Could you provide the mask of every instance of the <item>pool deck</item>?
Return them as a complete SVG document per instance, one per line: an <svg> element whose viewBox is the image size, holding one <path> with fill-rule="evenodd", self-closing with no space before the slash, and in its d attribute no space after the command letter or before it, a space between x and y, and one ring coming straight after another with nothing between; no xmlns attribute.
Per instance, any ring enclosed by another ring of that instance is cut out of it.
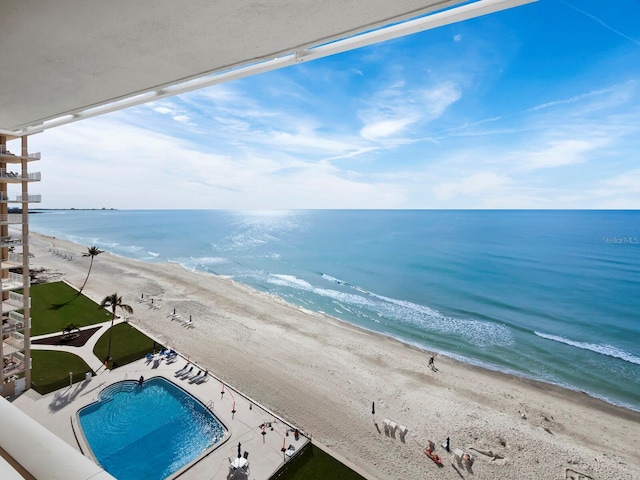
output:
<svg viewBox="0 0 640 480"><path fill-rule="evenodd" d="M311 440L301 434L296 441L294 434L295 426L289 424L231 387L210 374L206 382L197 384L175 377L175 372L187 364L187 359L181 356L169 365L158 353L153 361L139 360L110 371L99 368L96 376L43 396L32 390L26 392L12 400L13 404L76 449L93 459L80 430L76 414L79 409L98 400L98 393L109 385L124 380L137 380L142 376L147 380L154 377L161 376L179 386L206 405L227 428L228 433L223 441L213 447L197 460L168 478L186 480L245 478L253 480L266 480ZM233 477L228 464L238 456L238 442L243 452L248 452L249 475ZM82 347L63 347L46 349L70 351L84 358L94 370L99 362L92 353L93 347L90 342ZM103 332L99 331L93 337L97 340ZM194 372L201 368L196 365Z"/></svg>

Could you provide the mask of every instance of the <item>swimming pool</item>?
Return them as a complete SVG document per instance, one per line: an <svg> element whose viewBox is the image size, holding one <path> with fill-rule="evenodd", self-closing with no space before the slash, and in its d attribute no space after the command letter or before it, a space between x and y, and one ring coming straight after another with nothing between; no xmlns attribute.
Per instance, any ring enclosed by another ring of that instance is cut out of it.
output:
<svg viewBox="0 0 640 480"><path fill-rule="evenodd" d="M78 419L86 440L99 464L118 480L163 480L201 455L204 451L222 440L226 432L225 428L209 410L196 399L177 386L161 377L155 377L139 385L137 381L123 381L111 385L100 392L98 401L78 411Z"/></svg>

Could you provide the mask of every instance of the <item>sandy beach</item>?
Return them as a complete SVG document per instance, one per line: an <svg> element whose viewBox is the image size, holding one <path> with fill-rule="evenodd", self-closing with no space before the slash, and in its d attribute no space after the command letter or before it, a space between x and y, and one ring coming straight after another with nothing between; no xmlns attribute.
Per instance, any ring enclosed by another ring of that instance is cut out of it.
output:
<svg viewBox="0 0 640 480"><path fill-rule="evenodd" d="M92 273L83 293L98 302L115 291L135 310L129 321L158 340L207 367L211 372L294 424L370 479L585 479L640 479L640 413L617 407L581 393L472 366L438 355L435 359L435 372L427 367L430 353L348 325L332 317L309 312L225 278L190 272L175 264L151 264L103 253L94 259ZM88 247L32 233L31 237L32 269L43 269L50 281L64 280L77 287L84 283L90 260L82 256ZM436 444L436 453L443 458L443 467L439 467L423 453L430 439ZM453 451L460 448L475 459L470 469L455 462ZM385 418L407 427L406 435L384 433ZM171 319L173 310L184 318L192 317L191 326ZM450 437L451 454L440 446Z"/></svg>

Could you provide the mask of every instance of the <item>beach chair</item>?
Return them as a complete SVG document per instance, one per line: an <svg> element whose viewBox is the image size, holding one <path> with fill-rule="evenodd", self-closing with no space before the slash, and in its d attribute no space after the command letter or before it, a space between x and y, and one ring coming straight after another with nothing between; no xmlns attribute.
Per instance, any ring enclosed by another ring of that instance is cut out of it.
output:
<svg viewBox="0 0 640 480"><path fill-rule="evenodd" d="M464 455L464 453L461 449L457 448L454 451L454 458L460 468L464 467L463 466L462 463L462 459Z"/></svg>
<svg viewBox="0 0 640 480"><path fill-rule="evenodd" d="M395 437L395 433L398 426L396 422L392 421L390 421L389 426L389 433L394 439Z"/></svg>
<svg viewBox="0 0 640 480"><path fill-rule="evenodd" d="M408 429L407 427L403 425L399 425L398 430L400 439L403 443L405 441L405 437L408 431Z"/></svg>
<svg viewBox="0 0 640 480"><path fill-rule="evenodd" d="M384 418L383 422L385 435L389 436L389 426L391 421L387 418Z"/></svg>
<svg viewBox="0 0 640 480"><path fill-rule="evenodd" d="M185 366L175 372L175 376L177 376L181 374L186 372L188 370L189 364L188 362Z"/></svg>
<svg viewBox="0 0 640 480"><path fill-rule="evenodd" d="M192 365L189 369L175 374L175 376L182 379L182 378L186 378L193 370L194 366Z"/></svg>
<svg viewBox="0 0 640 480"><path fill-rule="evenodd" d="M204 383L208 380L209 376L209 375L205 373L201 376L194 382L192 383L199 384Z"/></svg>
<svg viewBox="0 0 640 480"><path fill-rule="evenodd" d="M202 370L198 370L197 374L193 374L184 376L181 378L187 380L191 383L193 382L191 381L195 379L198 377L202 374Z"/></svg>
<svg viewBox="0 0 640 480"><path fill-rule="evenodd" d="M170 364L176 361L177 361L177 355L167 355L165 361L168 364Z"/></svg>

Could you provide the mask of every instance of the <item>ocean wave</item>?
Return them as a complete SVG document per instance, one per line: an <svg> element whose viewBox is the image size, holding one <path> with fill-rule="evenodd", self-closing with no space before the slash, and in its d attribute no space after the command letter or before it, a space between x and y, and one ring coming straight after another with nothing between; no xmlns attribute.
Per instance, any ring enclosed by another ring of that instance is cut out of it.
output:
<svg viewBox="0 0 640 480"><path fill-rule="evenodd" d="M323 272L322 277L329 281L333 283L344 285L354 289L362 293L367 294L372 293L362 288L331 276L324 273Z"/></svg>
<svg viewBox="0 0 640 480"><path fill-rule="evenodd" d="M222 257L191 257L191 260L201 265L210 265L226 263L228 261L226 258Z"/></svg>
<svg viewBox="0 0 640 480"><path fill-rule="evenodd" d="M411 324L420 329L443 335L456 336L479 347L502 346L512 345L514 341L510 329L504 325L478 320L449 317L432 308L406 301L391 298L376 294L325 274L322 274L323 278L332 282L349 286L366 295L362 295L326 288L316 287L309 282L291 275L277 274L271 274L267 281L272 284L309 292L339 303L342 308L351 312L355 311L357 316L365 316L375 323L381 323L376 319L364 313L367 311L400 323Z"/></svg>
<svg viewBox="0 0 640 480"><path fill-rule="evenodd" d="M147 251L147 254L150 255L150 256L155 258L159 256L160 254L161 253L151 251Z"/></svg>
<svg viewBox="0 0 640 480"><path fill-rule="evenodd" d="M534 331L535 335L550 340L558 342L581 349L616 358L635 364L640 365L640 358L632 354L613 346L605 344L596 344L585 342L581 342L568 339L558 336Z"/></svg>

